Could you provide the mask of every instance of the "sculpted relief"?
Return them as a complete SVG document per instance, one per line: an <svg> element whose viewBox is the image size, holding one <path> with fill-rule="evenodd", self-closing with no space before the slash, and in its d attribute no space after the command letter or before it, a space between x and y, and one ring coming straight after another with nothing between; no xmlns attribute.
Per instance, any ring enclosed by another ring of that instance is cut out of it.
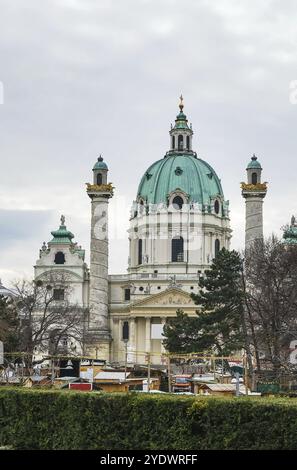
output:
<svg viewBox="0 0 297 470"><path fill-rule="evenodd" d="M152 300L150 303L152 305L178 305L193 304L192 300L189 296L181 294L176 293L172 293L160 298Z"/></svg>

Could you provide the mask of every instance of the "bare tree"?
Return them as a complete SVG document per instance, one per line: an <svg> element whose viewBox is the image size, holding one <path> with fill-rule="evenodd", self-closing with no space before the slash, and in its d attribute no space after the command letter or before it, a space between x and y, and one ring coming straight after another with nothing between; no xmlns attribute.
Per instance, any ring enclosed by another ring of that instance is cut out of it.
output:
<svg viewBox="0 0 297 470"><path fill-rule="evenodd" d="M84 347L85 332L87 320L87 310L80 305L71 303L71 294L72 290L70 281L66 274L62 273L48 273L41 279L35 282L25 281L17 282L14 286L17 297L16 303L22 327L21 326L20 350L26 354L26 366L32 369L33 358L34 354L50 353L52 355L60 354L75 355L79 353L77 346L83 351Z"/></svg>
<svg viewBox="0 0 297 470"><path fill-rule="evenodd" d="M20 325L14 300L11 298L0 296L0 341L4 342L5 351L15 351L16 348L18 348L19 330Z"/></svg>
<svg viewBox="0 0 297 470"><path fill-rule="evenodd" d="M297 339L297 247L293 245L286 245L273 236L265 242L255 242L246 254L245 266L246 286L246 302L247 312L246 319L252 345L256 355L258 368L261 362L260 357L265 357L265 362L269 364L272 369L276 373L284 369L288 370L289 343L293 339Z"/></svg>

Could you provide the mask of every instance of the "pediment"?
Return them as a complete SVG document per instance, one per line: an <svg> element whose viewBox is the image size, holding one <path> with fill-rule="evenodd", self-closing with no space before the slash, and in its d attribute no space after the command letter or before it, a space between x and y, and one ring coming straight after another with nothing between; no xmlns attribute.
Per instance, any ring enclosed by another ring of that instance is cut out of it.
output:
<svg viewBox="0 0 297 470"><path fill-rule="evenodd" d="M136 302L131 305L131 308L136 307L146 307L150 306L151 307L164 306L168 307L173 306L191 306L195 304L188 293L180 289L175 288L171 288L164 291L158 294L151 295L142 300Z"/></svg>

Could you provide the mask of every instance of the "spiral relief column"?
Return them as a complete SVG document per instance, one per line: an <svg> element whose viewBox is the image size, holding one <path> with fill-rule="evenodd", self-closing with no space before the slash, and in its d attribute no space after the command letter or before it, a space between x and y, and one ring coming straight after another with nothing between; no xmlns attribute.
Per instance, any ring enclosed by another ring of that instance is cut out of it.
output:
<svg viewBox="0 0 297 470"><path fill-rule="evenodd" d="M109 200L113 195L113 189L112 185L107 183L107 178L108 168L101 155L93 168L93 184L87 184L87 193L91 200L91 231L90 254L90 276L89 299L89 316L87 330L87 351L89 355L109 361L110 357L110 352L111 336L110 329L108 287L108 204Z"/></svg>

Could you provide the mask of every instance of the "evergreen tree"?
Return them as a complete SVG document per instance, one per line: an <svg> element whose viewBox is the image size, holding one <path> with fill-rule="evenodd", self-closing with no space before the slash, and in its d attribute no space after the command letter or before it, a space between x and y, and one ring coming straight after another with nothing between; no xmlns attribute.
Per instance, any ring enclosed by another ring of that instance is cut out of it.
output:
<svg viewBox="0 0 297 470"><path fill-rule="evenodd" d="M202 277L199 282L200 292L192 295L193 300L201 309L197 311L198 319L198 327L202 336L206 338L205 340L210 348L214 348L219 354L228 354L233 353L243 348L245 344L244 325L244 292L242 280L242 261L238 252L234 251L229 251L223 248L217 255L212 264L210 270L205 272L205 277Z"/></svg>
<svg viewBox="0 0 297 470"><path fill-rule="evenodd" d="M177 315L176 317L168 319L164 328L164 334L165 338L163 341L164 345L169 352L182 353L187 353L196 351L196 346L199 333L197 330L197 318L190 317L181 310L179 308L176 313Z"/></svg>
<svg viewBox="0 0 297 470"><path fill-rule="evenodd" d="M191 295L194 302L200 307L197 311L197 317L190 317L181 311L177 311L177 317L169 320L164 329L164 345L171 352L198 352L210 350L220 354L228 354L233 353L244 347L245 342L244 311L244 292L242 280L242 261L239 254L235 251L229 251L223 248L215 258L209 270L205 272L205 277L201 277L199 281L200 293Z"/></svg>

